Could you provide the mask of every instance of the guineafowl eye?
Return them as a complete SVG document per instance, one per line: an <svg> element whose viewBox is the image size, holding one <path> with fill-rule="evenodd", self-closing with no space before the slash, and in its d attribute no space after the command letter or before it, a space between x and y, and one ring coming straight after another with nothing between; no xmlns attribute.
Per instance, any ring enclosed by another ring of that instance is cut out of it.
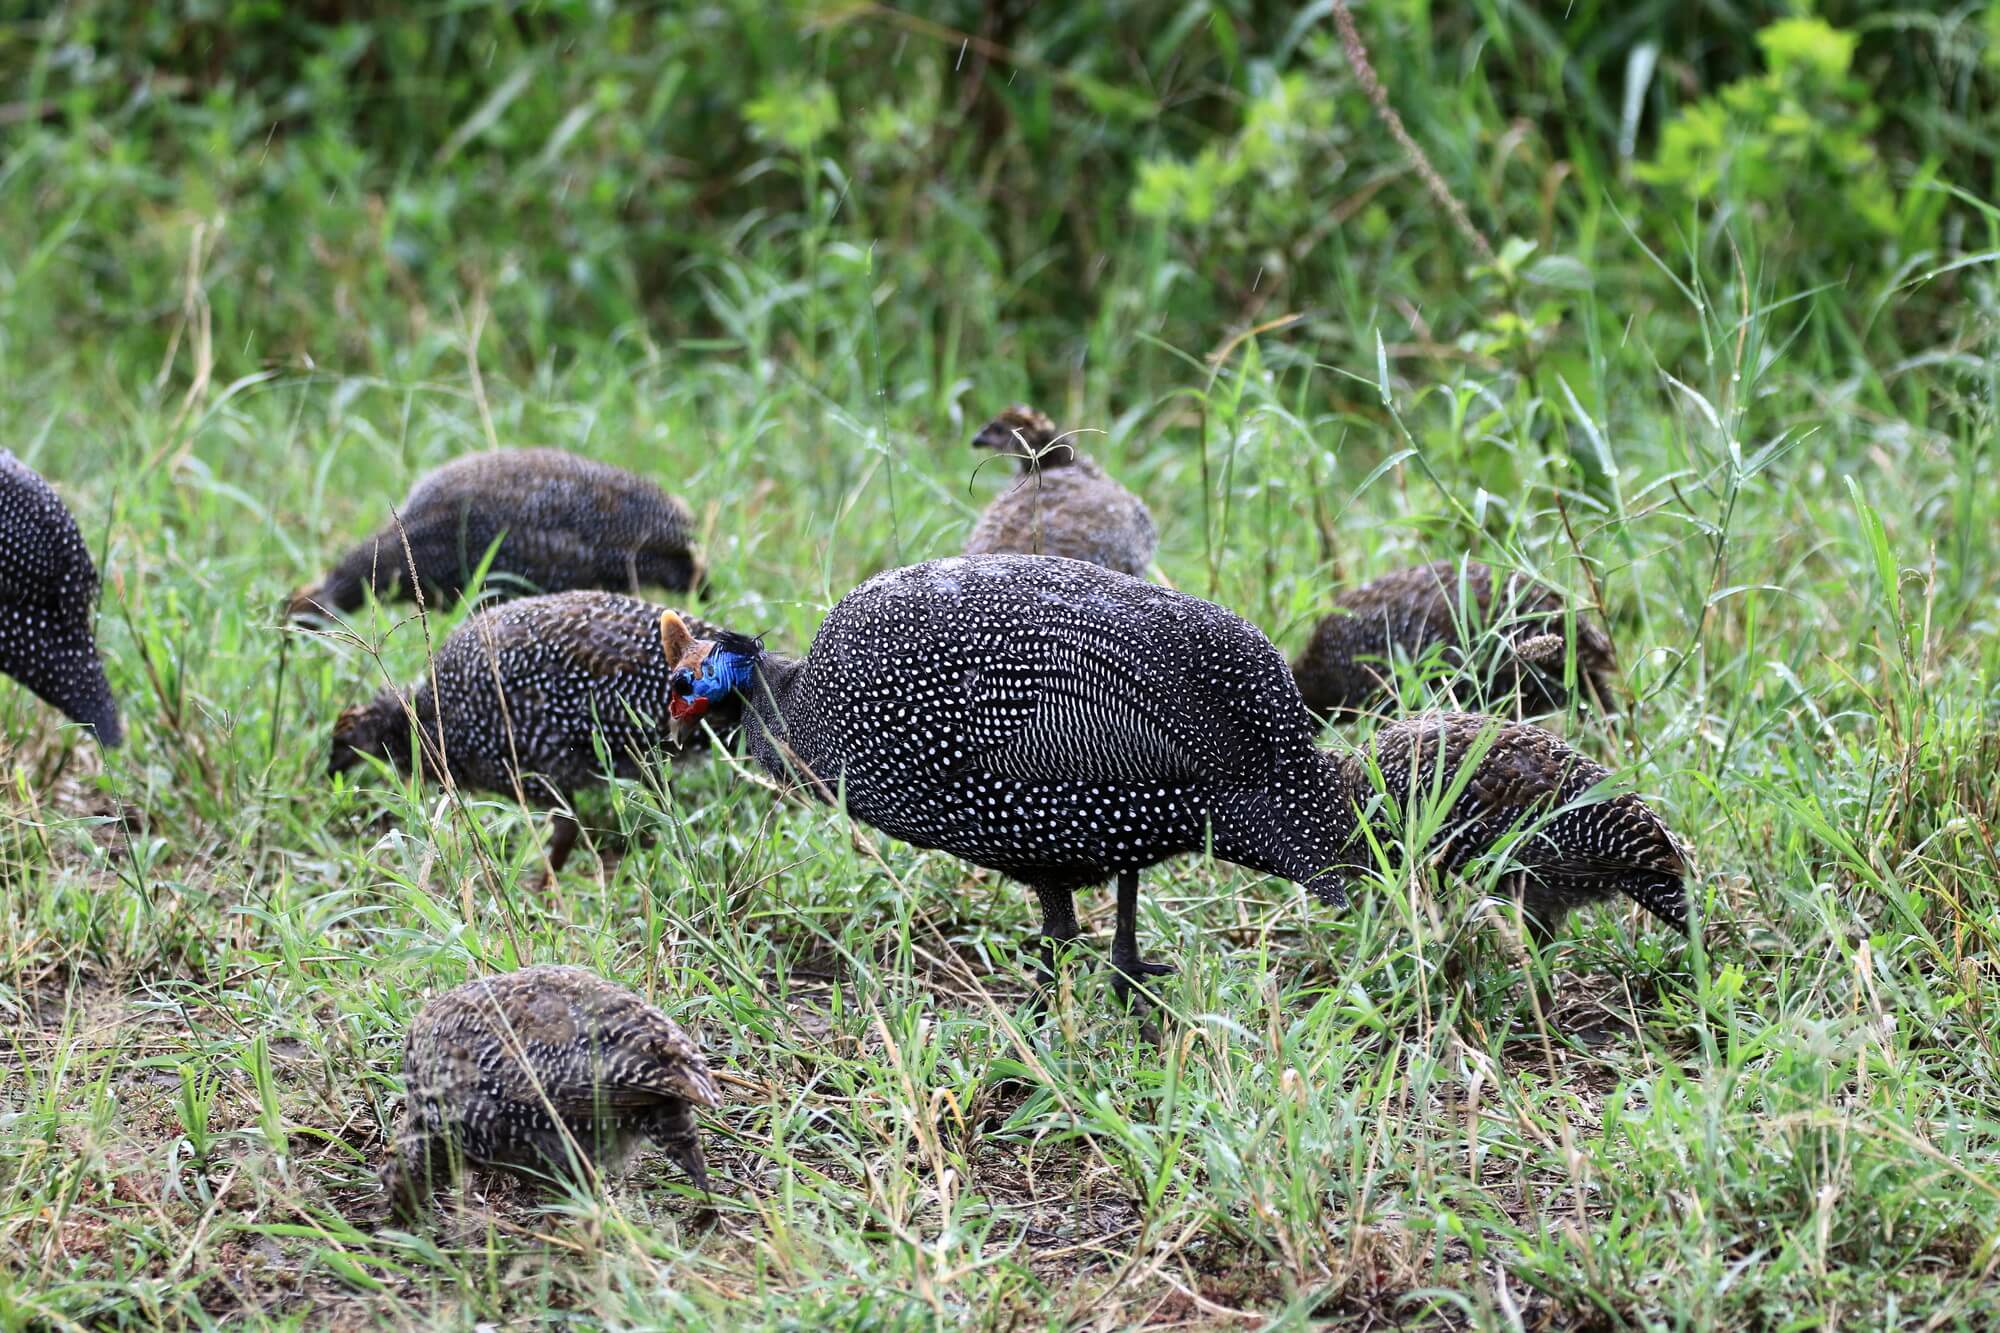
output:
<svg viewBox="0 0 2000 1333"><path fill-rule="evenodd" d="M674 670L669 679L669 690L672 697L678 698L685 697L693 691L695 684L695 677L690 669L683 667Z"/></svg>

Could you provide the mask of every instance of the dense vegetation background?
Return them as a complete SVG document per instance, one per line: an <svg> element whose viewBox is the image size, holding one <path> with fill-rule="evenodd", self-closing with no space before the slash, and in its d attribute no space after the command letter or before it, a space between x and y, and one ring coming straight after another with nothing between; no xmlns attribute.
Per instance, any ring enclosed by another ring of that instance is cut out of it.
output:
<svg viewBox="0 0 2000 1333"><path fill-rule="evenodd" d="M1994 1040L2000 483L1994 451L2000 4L1369 2L1353 12L1365 75L1331 5L1076 3L347 4L207 1L0 10L0 440L53 480L103 557L102 639L133 738L103 759L18 689L0 686L8 818L0 839L0 989L15 1044L0 1120L0 1323L18 1326L376 1323L685 1325L1445 1323L1487 1327L1988 1327L2000 1314L2000 1066ZM620 789L592 811L597 856L538 893L540 824L501 803L321 777L333 711L420 664L451 621L369 612L347 636L288 633L277 608L431 465L490 444L559 444L649 472L697 505L717 575L705 612L801 647L830 602L874 569L951 551L999 481L964 445L986 415L1026 397L1073 426L1161 518L1165 575L1239 609L1293 650L1336 586L1406 563L1467 553L1536 572L1603 610L1634 696L1625 715L1557 725L1652 796L1698 851L1705 939L1683 946L1624 910L1579 919L1551 958L1524 961L1466 890L1402 864L1338 918L1277 883L1196 861L1149 875L1143 929L1183 972L1165 991L1158 1043L1085 975L1051 1031L1026 1024L1016 951L1034 917L1020 888L782 804L722 764ZM396 1108L398 1034L426 993L521 960L586 962L645 989L699 1032L733 1083L710 1149L731 1194L706 1233L664 1167L574 1198L499 1191L414 1234L381 1221L369 1171Z"/></svg>

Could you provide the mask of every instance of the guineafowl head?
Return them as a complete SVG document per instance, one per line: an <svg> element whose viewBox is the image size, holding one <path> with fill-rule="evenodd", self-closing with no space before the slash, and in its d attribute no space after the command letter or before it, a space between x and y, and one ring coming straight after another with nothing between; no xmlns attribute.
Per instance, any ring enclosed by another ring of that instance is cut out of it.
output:
<svg viewBox="0 0 2000 1333"><path fill-rule="evenodd" d="M393 690L384 690L367 704L346 708L338 715L333 730L327 770L329 777L348 771L360 764L364 756L373 756L399 768L407 765L409 755L410 723L403 699Z"/></svg>
<svg viewBox="0 0 2000 1333"><path fill-rule="evenodd" d="M327 604L331 599L318 584L308 584L301 587L289 597L284 610L284 619L289 622L316 618L329 619L334 609Z"/></svg>
<svg viewBox="0 0 2000 1333"><path fill-rule="evenodd" d="M670 610L661 615L660 628L663 654L673 666L669 680L671 738L680 746L700 727L703 717L750 686L756 665L765 653L761 640L732 632L721 632L711 639L696 639L680 616Z"/></svg>
<svg viewBox="0 0 2000 1333"><path fill-rule="evenodd" d="M1043 469L1073 464L1078 456L1068 436L1058 432L1052 420L1041 412L1027 405L1016 405L1006 409L983 427L974 438L973 445L1019 458L1022 470Z"/></svg>

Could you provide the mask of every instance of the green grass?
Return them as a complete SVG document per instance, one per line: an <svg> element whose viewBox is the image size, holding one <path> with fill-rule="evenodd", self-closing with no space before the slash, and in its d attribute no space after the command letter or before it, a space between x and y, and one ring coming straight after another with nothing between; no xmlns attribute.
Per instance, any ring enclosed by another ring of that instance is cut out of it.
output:
<svg viewBox="0 0 2000 1333"><path fill-rule="evenodd" d="M2000 1320L2000 703L1995 235L1977 83L1906 88L1877 137L1898 168L1956 144L1946 234L1837 273L1766 200L1681 205L1629 185L1616 158L1618 38L1587 5L1571 33L1504 3L1474 21L1414 6L1360 20L1403 115L1494 237L1545 235L1540 272L1477 273L1314 28L1287 59L1356 113L1303 129L1329 182L1310 217L1200 228L1130 217L1132 162L1226 137L1255 78L1207 19L1161 34L1119 6L1002 43L1025 55L989 158L952 136L954 42L903 23L778 24L723 5L746 70L810 69L857 119L885 48L912 124L887 149L844 127L815 151L711 137L762 84L698 61L677 77L714 82L693 127L634 97L672 56L608 40L564 63L557 17L440 12L421 57L389 36L281 116L246 47L226 57L240 97L136 99L62 53L88 15L112 63L143 47L115 6L7 31L0 62L68 110L8 121L0 198L0 437L64 493L107 573L99 633L131 739L102 757L17 687L0 682L0 999L15 1051L0 1081L0 1326L738 1326L1295 1326L1985 1328ZM1082 896L1096 929L1047 1028L1031 1023L1020 953L1038 917L1021 887L783 800L729 761L617 787L585 810L591 839L548 892L537 888L546 822L500 799L323 775L330 720L389 679L410 680L453 620L371 609L348 638L287 630L278 609L430 466L490 443L563 445L656 476L698 511L718 592L698 610L799 650L837 597L876 569L952 552L1002 478L964 443L987 413L1032 394L1154 507L1170 581L1239 610L1294 652L1337 585L1461 553L1528 570L1603 606L1634 700L1622 716L1553 724L1651 798L1694 850L1703 939L1684 944L1628 906L1580 914L1539 961L1463 886L1402 859L1336 914L1287 884L1190 857L1144 877L1142 939L1181 973L1161 983L1157 1030L1115 1011L1100 973L1110 895ZM408 1233L384 1221L372 1174L398 1106L400 1033L428 994L530 960L589 964L647 992L702 1040L729 1100L704 1122L721 1221L705 1232L673 1166L651 1154L601 1195L492 1187ZM656 132L687 171L606 204L590 183L647 159ZM1271 227L1317 235L1266 302L1247 281ZM1231 9L1243 51L1274 59L1284 23ZM1365 189L1383 216L1317 233L1320 215ZM601 116L550 147L569 106L610 81ZM533 68L482 132L475 120L525 59ZM1581 83L1551 73L1566 41L1589 63ZM1052 164L1045 198L1018 189L1034 160ZM1137 119L1093 79L1157 106Z"/></svg>

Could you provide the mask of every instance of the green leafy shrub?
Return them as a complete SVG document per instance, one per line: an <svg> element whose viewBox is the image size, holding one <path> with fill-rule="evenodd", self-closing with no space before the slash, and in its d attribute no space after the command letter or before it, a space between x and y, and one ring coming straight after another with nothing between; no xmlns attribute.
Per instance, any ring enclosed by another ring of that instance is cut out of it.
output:
<svg viewBox="0 0 2000 1333"><path fill-rule="evenodd" d="M1773 22L1756 34L1768 68L1763 74L1740 79L1683 110L1665 127L1653 160L1635 166L1635 176L1696 201L1718 201L1801 222L1811 244L1849 259L1886 240L1905 253L1935 244L1941 198L1922 188L1935 169L1927 164L1912 183L1893 183L1873 140L1882 118L1865 83L1851 74L1859 37L1811 16Z"/></svg>

